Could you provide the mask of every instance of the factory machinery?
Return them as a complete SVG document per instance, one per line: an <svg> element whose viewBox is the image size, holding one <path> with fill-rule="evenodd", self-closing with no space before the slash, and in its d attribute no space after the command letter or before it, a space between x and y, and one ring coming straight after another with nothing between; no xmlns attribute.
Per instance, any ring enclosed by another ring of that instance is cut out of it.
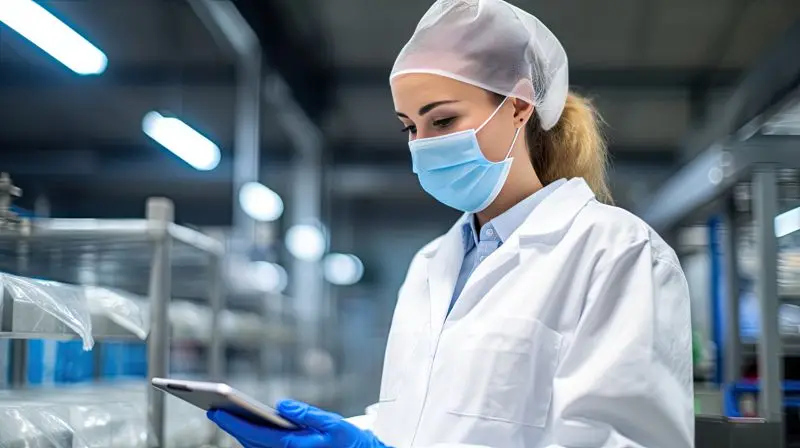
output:
<svg viewBox="0 0 800 448"><path fill-rule="evenodd" d="M800 228L800 138L784 134L778 125L799 116L800 110L793 101L784 111L767 120L758 120L747 134L711 148L674 175L638 212L646 221L672 241L680 255L686 256L686 229L701 226L709 235L703 243L710 265L710 303L695 304L694 312L709 307L713 360L709 375L696 385L697 429L697 448L731 448L800 446L797 432L800 378L800 266L797 262L800 243L796 233ZM687 259L682 257L683 267L688 268ZM755 320L743 325L742 318ZM698 321L695 315L695 325L707 325ZM693 301L703 294L693 294Z"/></svg>
<svg viewBox="0 0 800 448"><path fill-rule="evenodd" d="M21 217L12 210L12 199L21 193L4 173L0 181L0 371L0 447L187 447L232 444L216 432L202 411L148 387L150 378L166 376L223 380L265 402L289 395L317 403L327 403L322 391L337 390L315 381L313 386L269 371L267 352L291 346L293 329L280 326L281 319L266 320L259 312L226 309L228 294L224 276L225 244L198 231L173 223L173 204L165 198L148 199L146 219L127 220L46 219ZM110 379L109 364L121 344L146 351L146 362L141 362L141 375L124 372ZM226 349L259 351L254 366L242 369L250 374L232 376L226 365ZM74 364L91 357L89 378L64 384L63 372L76 372ZM65 359L52 354L54 341L75 341L80 352ZM54 380L52 369L61 370L62 378ZM55 357L55 367L42 360Z"/></svg>

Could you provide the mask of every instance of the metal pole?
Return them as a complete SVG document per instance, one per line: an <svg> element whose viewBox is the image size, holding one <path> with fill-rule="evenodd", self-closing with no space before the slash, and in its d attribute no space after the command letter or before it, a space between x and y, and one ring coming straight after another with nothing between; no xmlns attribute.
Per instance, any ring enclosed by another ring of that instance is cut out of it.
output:
<svg viewBox="0 0 800 448"><path fill-rule="evenodd" d="M317 347L320 341L321 317L324 311L324 288L320 263L313 261L306 261L295 258L292 263L292 298L297 319L300 325L299 338L299 353L301 357L310 350ZM292 206L291 220L293 225L319 225L320 211L321 179L321 162L315 153L307 154L299 153L296 157L295 165L293 169Z"/></svg>
<svg viewBox="0 0 800 448"><path fill-rule="evenodd" d="M218 42L237 59L237 80L234 149L233 184L233 196L234 251L247 250L254 239L254 221L244 213L239 203L238 195L242 185L251 181L258 181L259 168L260 130L261 120L262 50L257 36L231 0L188 0L190 5Z"/></svg>
<svg viewBox="0 0 800 448"><path fill-rule="evenodd" d="M0 384L5 385L9 385L13 388L20 388L25 386L27 375L27 340L16 339L12 339L7 341L8 352L4 354L5 350L0 350L0 355L4 356L0 361L0 367L3 367L3 378ZM14 319L14 299L5 287L2 291L2 309L0 309L0 328L4 332L13 333L14 329L13 323Z"/></svg>
<svg viewBox="0 0 800 448"><path fill-rule="evenodd" d="M726 283L725 322L725 361L723 381L727 384L731 384L740 380L742 367L739 306L740 292L737 243L738 239L738 229L736 223L736 215L735 205L732 198L727 203L723 215L723 227L725 231L723 242L724 272Z"/></svg>
<svg viewBox="0 0 800 448"><path fill-rule="evenodd" d="M210 262L209 270L210 282L210 289L209 300L212 311L212 316L211 335L209 347L208 371L209 377L212 381L223 381L226 370L225 359L226 342L222 334L221 321L221 314L225 307L225 299L222 289L222 258L216 255L210 255ZM221 439L221 433L215 425L213 430L212 441L214 446L219 446Z"/></svg>
<svg viewBox="0 0 800 448"><path fill-rule="evenodd" d="M309 118L292 97L290 90L283 79L273 72L265 76L263 85L264 97L268 104L278 112L278 118L296 151L292 173L292 196L290 225L320 224L322 195L322 159L323 139L321 131ZM319 345L321 321L327 302L320 263L295 259L292 263L291 282L292 302L283 308L294 308L299 329L298 351L300 355Z"/></svg>
<svg viewBox="0 0 800 448"><path fill-rule="evenodd" d="M172 243L167 226L174 221L174 204L167 198L150 198L147 203L147 217L154 242L149 288L150 310L150 333L148 339L148 385L153 377L166 377L169 371L169 331L168 305L171 294L171 249ZM165 446L165 399L163 393L148 386L148 419L150 431L148 433L148 446Z"/></svg>
<svg viewBox="0 0 800 448"><path fill-rule="evenodd" d="M10 341L10 357L11 369L10 376L12 388L24 388L27 383L27 371L29 355L28 350L28 340L22 339L14 339Z"/></svg>
<svg viewBox="0 0 800 448"><path fill-rule="evenodd" d="M233 215L234 243L237 249L248 250L255 240L255 222L244 211L240 203L238 196L242 186L249 182L255 182L259 180L260 157L261 91L261 57L259 49L245 58L241 58L238 64L238 79L236 100L233 175L233 202L234 206Z"/></svg>
<svg viewBox="0 0 800 448"><path fill-rule="evenodd" d="M23 388L27 383L27 369L29 357L29 345L27 340L21 339L13 339L10 343L11 381L12 388ZM17 246L17 274L22 275L28 274L30 269L30 246L26 240L19 240ZM13 327L13 298L9 297L6 303L9 307L6 317L11 319L11 324Z"/></svg>
<svg viewBox="0 0 800 448"><path fill-rule="evenodd" d="M224 355L225 349L225 341L222 334L220 322L221 318L221 313L224 308L224 297L222 293L221 286L222 281L221 277L220 258L213 254L210 269L211 287L209 299L212 310L212 322L209 361L208 369L210 378L216 381L221 381L225 374L225 359Z"/></svg>
<svg viewBox="0 0 800 448"><path fill-rule="evenodd" d="M760 309L761 323L761 331L758 354L758 366L761 388L759 396L759 415L769 423L781 423L783 418L781 385L782 373L782 352L781 341L778 330L778 318L779 302L777 286L777 244L774 226L774 220L777 214L777 184L775 168L772 166L760 167L755 173L753 181L753 207L755 218L756 240L756 256L759 266L756 282L756 293Z"/></svg>

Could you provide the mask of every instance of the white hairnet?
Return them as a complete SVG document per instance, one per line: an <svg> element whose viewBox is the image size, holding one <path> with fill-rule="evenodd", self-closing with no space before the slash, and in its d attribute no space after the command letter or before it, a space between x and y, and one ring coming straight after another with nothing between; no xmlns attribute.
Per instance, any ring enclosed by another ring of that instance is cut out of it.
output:
<svg viewBox="0 0 800 448"><path fill-rule="evenodd" d="M412 37L399 54L391 73L391 78L408 73L426 73L444 76L486 89L504 96L522 99L534 105L543 129L548 130L558 122L564 107L568 92L568 64L566 54L561 44L549 29L534 16L502 0L438 0L421 19Z"/></svg>

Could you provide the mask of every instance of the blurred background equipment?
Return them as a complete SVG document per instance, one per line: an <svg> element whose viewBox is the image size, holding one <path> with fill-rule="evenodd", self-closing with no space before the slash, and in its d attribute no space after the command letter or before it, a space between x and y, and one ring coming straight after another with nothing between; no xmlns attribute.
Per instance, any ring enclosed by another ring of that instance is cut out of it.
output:
<svg viewBox="0 0 800 448"><path fill-rule="evenodd" d="M348 415L359 414L377 398L384 345L397 293L414 252L445 231L459 215L425 195L412 172L407 144L394 114L387 78L393 61L431 1L379 2L367 0L100 0L60 1L0 0L0 172L0 239L0 446L116 447L232 445L208 424L203 413L151 392L145 382L152 376L220 379L267 402L288 395ZM513 0L536 15L559 37L569 54L571 86L594 100L606 122L612 161L611 180L617 204L642 216L677 249L687 274L693 307L698 446L775 447L800 441L798 413L800 342L800 151L800 1L575 0Z"/></svg>

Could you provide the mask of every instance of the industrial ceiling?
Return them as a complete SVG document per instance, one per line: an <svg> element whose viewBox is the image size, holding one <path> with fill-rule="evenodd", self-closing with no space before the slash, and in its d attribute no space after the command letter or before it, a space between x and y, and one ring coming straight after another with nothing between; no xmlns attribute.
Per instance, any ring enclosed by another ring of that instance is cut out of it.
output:
<svg viewBox="0 0 800 448"><path fill-rule="evenodd" d="M0 26L0 169L9 172L25 190L28 203L46 194L56 214L75 216L140 216L144 197L158 194L174 197L183 219L218 225L230 219L231 197L230 172L234 130L236 67L234 60L184 0L61 0L42 4L101 48L109 57L109 68L102 76L79 78L6 27ZM573 87L595 99L606 121L615 168L613 184L622 205L642 197L689 155L680 152L686 136L719 114L739 79L800 17L800 3L793 0L607 0L518 0L514 3L540 17L561 39L569 55ZM235 3L261 39L266 63L282 75L305 112L323 131L329 180L342 195L382 199L388 193L416 199L422 196L409 169L408 151L393 112L387 77L394 58L431 1L388 2L369 0L242 0ZM150 109L173 112L217 143L222 151L222 162L215 172L197 173L147 138L141 131L141 119ZM261 137L262 180L279 191L286 188L286 167L294 150L278 124L279 109L264 107Z"/></svg>

